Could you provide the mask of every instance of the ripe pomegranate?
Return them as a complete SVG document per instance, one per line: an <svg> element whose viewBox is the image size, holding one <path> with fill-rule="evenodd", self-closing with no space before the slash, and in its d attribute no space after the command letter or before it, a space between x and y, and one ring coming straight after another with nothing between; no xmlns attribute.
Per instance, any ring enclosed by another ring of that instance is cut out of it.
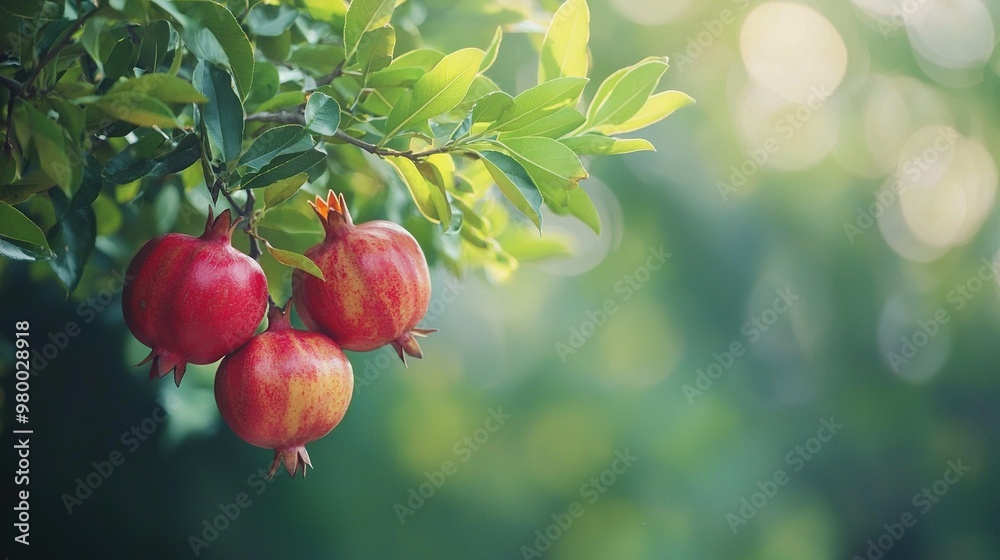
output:
<svg viewBox="0 0 1000 560"><path fill-rule="evenodd" d="M304 253L322 270L325 281L296 269L293 276L293 291L296 308L307 327L327 334L345 350L368 351L390 343L406 364L406 354L421 359L422 352L415 338L425 336L435 330L414 328L427 312L430 299L430 275L423 252L413 236L400 226L390 221L378 220L354 225L343 195L337 196L332 190L325 201L319 196L311 205L323 224L326 234L325 240Z"/></svg>
<svg viewBox="0 0 1000 560"><path fill-rule="evenodd" d="M231 236L235 226L227 209L216 220L210 208L205 232L199 237L171 232L147 242L134 257L127 271L127 281L123 293L124 319L133 335L153 350L139 365L152 361L150 379L164 376L173 369L175 383L179 386L188 363L205 364L215 362L244 343L251 337L266 312L268 292L265 275L257 262L232 247Z"/></svg>
<svg viewBox="0 0 1000 560"><path fill-rule="evenodd" d="M253 337L235 352L225 357L219 366L215 381L215 397L222 417L237 436L252 445L275 450L268 477L272 477L282 462L293 479L300 466L305 477L307 466L312 466L304 445L328 434L344 417L352 396L354 379L351 365L339 346L323 334L293 329L288 320L289 301L283 310L275 305L268 314L269 325L266 331Z"/></svg>

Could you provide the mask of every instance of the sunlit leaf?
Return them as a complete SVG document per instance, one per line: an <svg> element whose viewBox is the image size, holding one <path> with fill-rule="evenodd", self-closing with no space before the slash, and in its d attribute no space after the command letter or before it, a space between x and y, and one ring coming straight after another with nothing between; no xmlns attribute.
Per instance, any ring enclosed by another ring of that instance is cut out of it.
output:
<svg viewBox="0 0 1000 560"><path fill-rule="evenodd" d="M265 208L268 209L275 207L292 197L298 191L308 178L308 174L304 172L278 181L264 188L264 200Z"/></svg>
<svg viewBox="0 0 1000 560"><path fill-rule="evenodd" d="M502 116L490 129L500 131L512 131L529 125L544 117L572 104L577 100L588 82L588 78L574 77L563 77L554 79L531 88L514 97L512 105L504 111Z"/></svg>
<svg viewBox="0 0 1000 560"><path fill-rule="evenodd" d="M538 77L539 83L565 76L587 77L588 65L587 46L590 34L590 13L586 0L567 0L556 12L543 40L539 62Z"/></svg>
<svg viewBox="0 0 1000 560"><path fill-rule="evenodd" d="M290 251L276 248L272 246L269 242L265 241L265 245L270 255L278 261L283 264L303 271L322 280L325 280L321 269L310 259L304 255Z"/></svg>
<svg viewBox="0 0 1000 560"><path fill-rule="evenodd" d="M608 135L625 133L635 131L653 124L667 117L678 109L694 104L695 100L685 93L671 90L658 93L650 96L636 114L623 123L619 124L598 126L595 130Z"/></svg>
<svg viewBox="0 0 1000 560"><path fill-rule="evenodd" d="M363 34L370 30L388 23L395 7L396 0L353 0L347 10L343 35L344 39L345 60L350 62L359 47Z"/></svg>
<svg viewBox="0 0 1000 560"><path fill-rule="evenodd" d="M665 58L650 57L632 66L619 70L608 77L600 86L587 112L586 129L593 129L610 125L622 124L635 115L643 107L668 66Z"/></svg>
<svg viewBox="0 0 1000 560"><path fill-rule="evenodd" d="M630 153L640 151L655 151L655 147L647 140L641 139L625 139L609 137L597 134L586 134L578 136L562 139L561 142L579 155L610 155Z"/></svg>
<svg viewBox="0 0 1000 560"><path fill-rule="evenodd" d="M16 260L40 260L53 258L55 254L50 249L44 234L36 224L14 207L4 202L0 202L0 256Z"/></svg>

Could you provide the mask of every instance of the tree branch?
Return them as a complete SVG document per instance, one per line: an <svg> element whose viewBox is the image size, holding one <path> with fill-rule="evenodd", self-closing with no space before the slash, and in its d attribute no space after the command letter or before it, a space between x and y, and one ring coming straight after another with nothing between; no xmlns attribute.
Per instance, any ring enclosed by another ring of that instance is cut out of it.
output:
<svg viewBox="0 0 1000 560"><path fill-rule="evenodd" d="M461 151L453 143L419 152L410 150L402 151L380 147L351 136L345 132L338 129L333 135L327 137L350 144L379 157L404 157L415 162L435 154ZM260 122L273 122L285 124L294 124L305 125L304 114L297 112L261 112L248 115L245 120Z"/></svg>

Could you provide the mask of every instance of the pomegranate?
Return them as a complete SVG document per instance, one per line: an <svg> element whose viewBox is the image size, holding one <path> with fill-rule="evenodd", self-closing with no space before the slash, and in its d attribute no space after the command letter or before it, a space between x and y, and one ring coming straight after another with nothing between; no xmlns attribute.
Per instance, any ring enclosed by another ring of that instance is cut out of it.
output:
<svg viewBox="0 0 1000 560"><path fill-rule="evenodd" d="M304 445L326 435L342 420L350 402L353 389L353 374L351 364L336 343L321 333L296 330L291 327L287 315L291 303L290 299L283 310L275 305L268 314L268 328L221 361L215 380L215 397L222 417L235 434L250 444L276 451L267 477L272 477L282 463L293 479L300 467L305 477L306 467L312 465Z"/></svg>
<svg viewBox="0 0 1000 560"><path fill-rule="evenodd" d="M327 334L345 350L368 351L390 343L405 364L407 355L421 359L422 352L415 338L425 336L435 330L414 328L427 312L430 299L430 275L423 251L410 233L392 221L378 220L354 225L343 195L338 196L332 190L325 201L319 196L311 205L323 224L326 234L324 241L304 253L322 270L325 281L296 269L293 278L293 291L296 308L306 327Z"/></svg>
<svg viewBox="0 0 1000 560"><path fill-rule="evenodd" d="M205 364L215 362L244 343L251 337L266 312L268 292L265 275L257 262L232 247L231 238L235 226L227 209L215 219L210 208L205 232L199 237L171 232L147 242L134 257L127 271L127 281L123 293L123 311L126 324L138 340L153 350L139 365L152 361L150 379L164 376L173 369L175 383L179 386L188 363Z"/></svg>

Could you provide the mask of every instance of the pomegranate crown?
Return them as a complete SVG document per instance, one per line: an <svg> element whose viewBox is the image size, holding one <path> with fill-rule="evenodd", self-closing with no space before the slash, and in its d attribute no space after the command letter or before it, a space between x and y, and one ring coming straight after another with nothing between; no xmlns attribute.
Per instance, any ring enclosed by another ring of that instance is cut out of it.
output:
<svg viewBox="0 0 1000 560"><path fill-rule="evenodd" d="M227 209L215 217L212 207L209 207L207 220L205 230L201 238L205 240L219 239L223 239L227 242L231 240L233 232L243 217L239 215L234 222L232 218L231 211Z"/></svg>
<svg viewBox="0 0 1000 560"><path fill-rule="evenodd" d="M345 197L342 193L338 195L333 190L329 190L326 200L319 196L316 196L315 201L309 204L320 218L325 230L328 234L343 226L353 226L353 221L346 203Z"/></svg>
<svg viewBox="0 0 1000 560"><path fill-rule="evenodd" d="M268 323L267 331L271 332L291 329L289 314L293 299L289 298L283 308L271 302L267 315Z"/></svg>

